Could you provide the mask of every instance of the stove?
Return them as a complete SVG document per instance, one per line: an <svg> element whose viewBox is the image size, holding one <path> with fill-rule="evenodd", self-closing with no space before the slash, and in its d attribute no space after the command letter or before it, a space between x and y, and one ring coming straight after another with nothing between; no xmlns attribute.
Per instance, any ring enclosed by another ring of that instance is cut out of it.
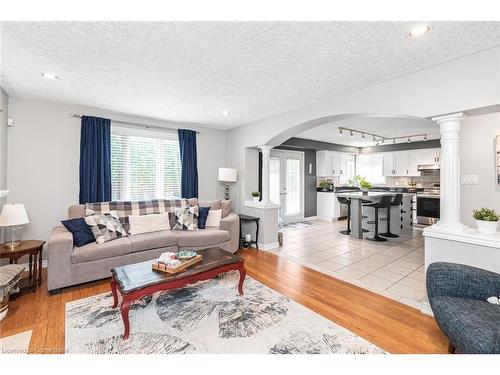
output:
<svg viewBox="0 0 500 375"><path fill-rule="evenodd" d="M440 188L439 184L433 184L432 186L426 187L422 189L422 191L417 192L416 196L417 200L417 224L430 225L434 224L439 221L440 215Z"/></svg>

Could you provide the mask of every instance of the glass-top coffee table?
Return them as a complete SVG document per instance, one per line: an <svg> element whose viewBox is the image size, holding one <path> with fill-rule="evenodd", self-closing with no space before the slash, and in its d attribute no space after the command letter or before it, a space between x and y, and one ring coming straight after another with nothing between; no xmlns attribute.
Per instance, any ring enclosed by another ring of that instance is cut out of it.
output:
<svg viewBox="0 0 500 375"><path fill-rule="evenodd" d="M152 270L152 264L154 260L118 267L112 269L111 288L114 300L113 308L118 307L118 290L122 296L122 300L120 308L125 330L123 337L124 340L128 339L130 330L129 315L130 306L133 302L156 292L178 288L200 281L211 279L220 274L226 272L233 270L238 270L240 275L238 289L241 296L243 293L243 284L246 273L243 262L243 258L239 256L223 250L218 247L214 247L203 250L196 251L202 256L202 261L186 269L178 274L172 275L162 272Z"/></svg>

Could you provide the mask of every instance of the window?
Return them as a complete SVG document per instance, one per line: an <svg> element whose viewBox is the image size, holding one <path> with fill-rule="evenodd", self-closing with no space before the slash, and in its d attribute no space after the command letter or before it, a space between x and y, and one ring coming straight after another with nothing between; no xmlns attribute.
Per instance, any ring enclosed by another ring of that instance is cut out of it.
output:
<svg viewBox="0 0 500 375"><path fill-rule="evenodd" d="M356 174L367 179L370 182L374 184L385 184L386 180L383 174L383 160L382 155L378 154L372 155L356 155Z"/></svg>
<svg viewBox="0 0 500 375"><path fill-rule="evenodd" d="M133 129L112 127L111 146L112 200L123 201L129 201L177 198L181 196L181 165L178 138L173 134Z"/></svg>

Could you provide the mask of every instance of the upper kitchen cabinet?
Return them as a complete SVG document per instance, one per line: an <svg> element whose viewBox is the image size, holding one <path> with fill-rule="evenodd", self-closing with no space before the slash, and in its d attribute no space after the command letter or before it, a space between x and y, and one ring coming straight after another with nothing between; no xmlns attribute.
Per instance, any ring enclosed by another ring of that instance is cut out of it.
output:
<svg viewBox="0 0 500 375"><path fill-rule="evenodd" d="M317 157L317 176L339 176L343 177L350 178L354 175L355 163L354 155L340 152L328 151L319 151L316 153Z"/></svg>
<svg viewBox="0 0 500 375"><path fill-rule="evenodd" d="M421 158L420 151L399 151L401 152L385 153L383 155L383 175L387 177L388 176L420 176L420 173L417 169L418 165L421 164Z"/></svg>
<svg viewBox="0 0 500 375"><path fill-rule="evenodd" d="M332 159L330 151L317 151L316 156L316 162L317 176L330 176L334 175L333 172L333 159Z"/></svg>
<svg viewBox="0 0 500 375"><path fill-rule="evenodd" d="M440 159L440 149L438 148L436 149L430 149L420 150L420 164L426 165L439 163Z"/></svg>

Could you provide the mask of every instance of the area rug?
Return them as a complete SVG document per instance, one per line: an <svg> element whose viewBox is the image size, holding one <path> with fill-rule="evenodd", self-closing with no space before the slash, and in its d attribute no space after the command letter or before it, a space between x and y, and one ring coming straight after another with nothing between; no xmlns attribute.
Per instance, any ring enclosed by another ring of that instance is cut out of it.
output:
<svg viewBox="0 0 500 375"><path fill-rule="evenodd" d="M1 338L0 341L0 354L24 354L28 353L29 346L31 339L32 334L32 330L28 330L17 334Z"/></svg>
<svg viewBox="0 0 500 375"><path fill-rule="evenodd" d="M107 293L67 303L65 319L65 346L68 353L111 354L135 353L140 354L192 353L228 354L233 353L305 354L326 353L376 354L385 352L358 336L247 276L244 285L244 296L239 296L237 290L238 273L230 272L219 278L195 284L176 290L157 293L152 297L146 297L132 306L130 312L131 333L128 340L122 340L123 326L119 309L112 309L112 295Z"/></svg>

